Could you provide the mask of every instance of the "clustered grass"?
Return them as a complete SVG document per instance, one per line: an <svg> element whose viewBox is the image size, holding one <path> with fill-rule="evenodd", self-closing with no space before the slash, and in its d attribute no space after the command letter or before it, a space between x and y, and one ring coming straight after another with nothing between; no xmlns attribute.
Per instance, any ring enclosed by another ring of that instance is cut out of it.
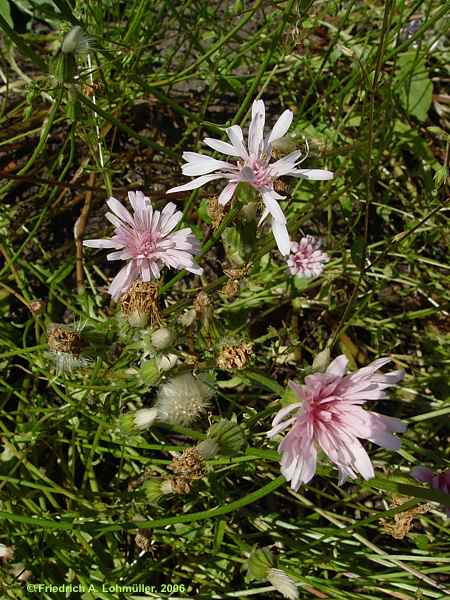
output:
<svg viewBox="0 0 450 600"><path fill-rule="evenodd" d="M96 585L83 599L136 598L137 594L101 591L102 584L153 584L158 589L144 597L211 598L282 597L269 582L250 579L247 561L252 552L267 556L297 584L300 597L341 600L450 598L450 549L443 494L420 485L407 475L413 466L425 463L438 471L449 468L450 384L448 173L450 137L448 5L437 0L337 2L238 0L234 2L145 0L87 2L79 0L0 0L0 255L0 437L0 543L15 547L13 562L0 559L0 592L3 598L64 598L64 592L28 592L19 574L26 568L31 583ZM284 207L292 240L307 234L322 236L330 261L320 278L291 277L269 233L243 219L239 204L218 218L211 198L215 185L174 198L201 244L202 277L165 270L159 288L160 319L173 338L169 352L178 358L163 370L155 364L162 356L150 340L158 324L141 329L129 326L105 291L115 269L102 252L83 252L83 238L105 237L105 200L111 195L123 200L128 190L143 190L158 208L167 203L166 190L185 181L180 172L181 151L200 149L204 134L222 138L224 126L247 124L252 101L264 96L270 122L286 108L294 110L294 137L298 147L308 139L311 165L331 169L336 178L324 184L302 180L288 185ZM279 472L279 455L266 433L291 380L301 381L323 349L346 354L353 368L388 355L407 373L402 385L377 409L409 423L398 454L370 447L377 478L336 486L336 471L324 461L312 483L294 493ZM123 414L152 405L159 388L169 377L194 371L211 391L208 409L188 428L158 421L146 432L118 427ZM208 458L187 491L150 502L141 484L168 477L184 451L201 443L221 419L240 425L238 452ZM48 331L54 322L80 334L82 346L69 363L48 350ZM245 344L245 359L227 369L224 350Z"/></svg>

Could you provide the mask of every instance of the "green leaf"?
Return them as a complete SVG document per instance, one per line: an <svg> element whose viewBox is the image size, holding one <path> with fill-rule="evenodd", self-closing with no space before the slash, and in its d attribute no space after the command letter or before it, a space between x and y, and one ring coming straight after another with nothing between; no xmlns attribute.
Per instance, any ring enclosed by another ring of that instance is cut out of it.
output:
<svg viewBox="0 0 450 600"><path fill-rule="evenodd" d="M432 102L433 85L429 77L428 71L423 57L418 56L416 52L408 52L398 58L399 71L396 80L399 86L398 92L401 104L408 114L415 117L420 121L425 121Z"/></svg>
<svg viewBox="0 0 450 600"><path fill-rule="evenodd" d="M11 17L9 0L0 0L0 13L3 17L10 27L14 27L13 22Z"/></svg>

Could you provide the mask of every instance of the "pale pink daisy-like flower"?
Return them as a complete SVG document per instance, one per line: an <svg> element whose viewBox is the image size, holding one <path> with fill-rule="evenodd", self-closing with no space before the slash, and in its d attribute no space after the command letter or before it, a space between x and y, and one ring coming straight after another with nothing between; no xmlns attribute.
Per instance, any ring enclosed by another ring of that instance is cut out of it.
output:
<svg viewBox="0 0 450 600"><path fill-rule="evenodd" d="M265 207L259 224L270 214L272 218L272 231L279 249L284 256L290 253L290 242L286 224L286 219L278 201L285 198L274 190L274 182L282 176L286 175L314 180L327 180L333 178L333 173L327 170L311 169L299 169L301 151L297 150L271 164L272 144L286 134L293 120L293 112L286 109L276 122L268 137L264 138L265 108L263 100L255 100L252 107L252 117L248 134L248 148L244 142L243 132L240 126L234 125L226 130L230 143L211 138L205 138L204 142L212 149L237 158L237 164L215 159L209 156L193 152L184 152L183 157L186 162L181 169L184 175L197 177L188 183L168 190L168 193L185 191L198 188L210 181L218 179L229 180L219 196L219 203L224 206L230 201L239 183L246 182L260 193Z"/></svg>
<svg viewBox="0 0 450 600"><path fill-rule="evenodd" d="M306 377L304 386L290 381L290 386L298 398L298 402L290 404L279 411L272 422L272 428L267 435L271 438L286 428L292 427L277 449L282 454L281 472L291 484L291 488L297 491L302 483L308 483L316 473L317 453L320 448L338 468L340 476L339 486L349 477L356 478L359 472L366 480L375 476L370 458L357 438L363 438L390 450L399 450L401 441L392 434L406 431L406 425L399 419L364 410L361 405L370 400L379 400L386 397L386 389L400 381L405 373L401 370L385 374L377 372L383 365L390 362L390 358L381 358L351 374L347 374L348 359L342 354L332 362L324 373L316 373ZM286 420L286 416L296 410L296 415Z"/></svg>
<svg viewBox="0 0 450 600"><path fill-rule="evenodd" d="M139 279L146 282L159 278L161 269L165 266L177 269L185 269L196 274L201 274L203 270L194 263L193 255L199 252L199 243L192 233L190 228L185 228L172 232L182 218L182 213L177 211L174 203L168 203L161 212L153 209L149 198L141 192L128 192L128 197L133 209L133 215L116 199L112 197L108 199L107 203L112 212L107 212L106 217L115 227L115 234L109 239L84 240L83 244L87 247L116 249L107 255L108 260L123 260L128 262L113 279L108 291L115 300L127 291L133 282Z"/></svg>
<svg viewBox="0 0 450 600"><path fill-rule="evenodd" d="M300 241L291 243L291 252L287 260L287 263L291 274L306 277L317 277L323 272L324 266L329 260L328 255L321 250L322 239L309 235L303 237Z"/></svg>
<svg viewBox="0 0 450 600"><path fill-rule="evenodd" d="M434 489L440 491L445 494L450 495L450 469L439 474L434 474L430 468L420 466L412 469L410 473L411 476L418 481L427 483ZM444 507L445 510L448 517L450 517L450 508Z"/></svg>

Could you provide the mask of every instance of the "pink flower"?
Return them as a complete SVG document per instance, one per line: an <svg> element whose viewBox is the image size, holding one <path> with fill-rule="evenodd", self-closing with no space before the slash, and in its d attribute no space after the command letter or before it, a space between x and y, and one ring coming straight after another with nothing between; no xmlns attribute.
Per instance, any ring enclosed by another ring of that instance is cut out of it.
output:
<svg viewBox="0 0 450 600"><path fill-rule="evenodd" d="M320 250L322 243L320 239L313 236L308 235L300 239L299 243L291 242L291 253L287 261L290 272L294 275L299 275L303 277L315 277L320 275L324 269L324 265L329 259L328 255Z"/></svg>
<svg viewBox="0 0 450 600"><path fill-rule="evenodd" d="M445 494L450 495L450 469L439 474L435 475L430 468L418 466L412 469L410 473L411 476L418 481L428 483L433 489L438 490ZM450 508L444 507L445 510L448 517L450 517Z"/></svg>
<svg viewBox="0 0 450 600"><path fill-rule="evenodd" d="M292 489L297 491L302 483L308 483L316 473L317 452L320 447L338 468L340 475L339 486L349 477L356 478L358 472L366 479L374 478L374 471L369 456L357 438L365 438L378 445L391 450L399 450L401 441L392 434L405 431L407 426L399 419L364 410L361 405L370 400L379 400L386 397L385 389L395 384L403 378L405 372L401 370L385 374L376 372L384 365L389 362L390 358L381 358L351 374L346 374L348 361L343 354L332 362L324 373L316 373L305 378L305 385L289 382L299 401L282 408L274 418L271 429L267 435L271 438L291 425L290 430L279 446L278 451L282 454L281 465L281 472L291 484ZM296 410L296 415L283 421L287 415Z"/></svg>
<svg viewBox="0 0 450 600"><path fill-rule="evenodd" d="M162 211L153 211L150 200L141 191L127 193L133 210L133 215L117 200L111 196L107 203L112 212L107 212L106 217L115 227L115 234L109 239L84 240L84 245L96 248L112 248L117 250L107 255L108 260L124 260L128 263L122 268L113 280L109 288L109 292L115 300L126 292L135 280L140 279L146 282L160 277L160 269L165 266L181 269L186 269L192 273L201 274L203 270L193 262L193 255L199 252L199 241L193 236L190 227L173 232L182 217L182 213L176 210L175 204L171 203L167 204Z"/></svg>
<svg viewBox="0 0 450 600"><path fill-rule="evenodd" d="M168 193L179 192L199 188L209 181L226 178L228 182L219 197L220 204L226 205L233 195L238 184L242 182L248 183L261 194L265 208L261 217L259 224L270 214L272 218L272 231L279 249L284 256L290 253L290 242L286 224L286 219L277 200L285 198L274 190L274 182L280 177L286 175L314 180L327 180L333 178L333 173L327 170L309 169L299 169L301 151L297 150L271 164L272 144L286 134L292 122L293 114L291 110L285 110L276 122L267 139L264 138L265 115L265 107L263 100L255 100L252 107L252 117L248 134L248 149L245 144L241 127L236 124L226 130L230 143L206 137L204 142L212 149L237 158L237 164L215 159L209 156L193 152L184 152L183 157L186 162L182 168L183 174L189 176L199 176L188 183L168 190Z"/></svg>

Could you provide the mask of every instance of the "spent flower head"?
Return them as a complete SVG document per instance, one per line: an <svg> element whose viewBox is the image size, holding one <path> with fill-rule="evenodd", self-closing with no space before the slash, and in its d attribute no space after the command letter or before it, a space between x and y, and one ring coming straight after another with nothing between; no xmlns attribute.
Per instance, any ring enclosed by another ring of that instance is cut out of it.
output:
<svg viewBox="0 0 450 600"><path fill-rule="evenodd" d="M62 44L61 51L65 54L85 54L89 52L89 50L93 48L93 38L85 34L80 26L74 26L65 36Z"/></svg>
<svg viewBox="0 0 450 600"><path fill-rule="evenodd" d="M171 189L167 193L179 192L196 189L213 180L224 179L228 182L218 198L219 204L225 205L231 200L239 183L246 183L259 192L265 205L259 224L270 214L272 219L272 231L279 249L284 256L290 253L290 242L286 224L286 218L278 202L285 198L275 190L274 185L279 178L286 175L313 180L325 180L333 178L333 173L327 170L311 169L300 169L302 151L297 150L271 163L273 144L287 133L293 119L293 111L285 110L275 123L268 137L264 137L265 115L265 106L263 100L254 100L252 108L252 117L248 134L248 145L245 144L242 130L239 125L234 125L226 130L230 143L211 138L205 138L204 143L214 150L236 158L236 164L216 159L212 157L194 152L184 152L183 157L186 162L182 168L183 175L196 177L191 182Z"/></svg>
<svg viewBox="0 0 450 600"><path fill-rule="evenodd" d="M302 238L299 242L292 242L289 256L287 262L291 274L306 277L317 277L323 272L324 266L329 260L328 255L321 250L322 239L308 235Z"/></svg>
<svg viewBox="0 0 450 600"><path fill-rule="evenodd" d="M282 408L274 418L268 436L272 437L290 426L289 431L277 449L282 454L281 472L291 484L291 488L297 491L302 483L309 483L316 471L318 450L321 449L338 468L340 476L339 485L349 477L354 479L359 472L366 480L375 476L370 458L357 438L363 438L389 450L399 450L400 440L393 434L406 431L406 425L398 419L362 409L361 405L370 400L379 400L386 397L386 389L400 381L404 376L404 372L400 370L385 374L377 372L384 365L389 362L391 358L381 358L351 374L347 374L348 359L342 354L332 362L324 373L316 373L306 377L304 386L290 381L290 386L296 394L298 401ZM295 411L294 416L285 418Z"/></svg>
<svg viewBox="0 0 450 600"><path fill-rule="evenodd" d="M158 413L158 419L163 422L176 425L188 426L203 414L207 410L212 393L209 387L190 373L184 373L173 378L160 386L154 407Z"/></svg>
<svg viewBox="0 0 450 600"><path fill-rule="evenodd" d="M106 248L116 250L107 255L108 260L123 260L128 262L113 279L108 291L116 300L129 289L132 283L139 279L146 282L159 278L161 269L166 266L181 270L185 269L196 274L201 274L203 270L194 263L193 256L199 252L199 243L189 228L173 231L182 218L182 214L173 203L168 203L161 212L153 209L149 199L141 191L127 193L133 210L133 216L117 199L110 197L107 203L112 212L107 212L106 217L115 227L115 233L112 238L106 239L85 240L83 245L95 248Z"/></svg>

